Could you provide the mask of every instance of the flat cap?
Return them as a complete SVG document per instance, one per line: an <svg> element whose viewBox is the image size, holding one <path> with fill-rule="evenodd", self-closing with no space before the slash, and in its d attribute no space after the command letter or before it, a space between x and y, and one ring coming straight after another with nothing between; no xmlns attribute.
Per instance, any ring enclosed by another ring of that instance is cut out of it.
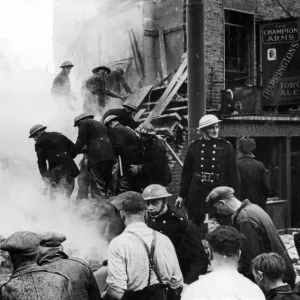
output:
<svg viewBox="0 0 300 300"><path fill-rule="evenodd" d="M41 234L40 233L41 242L40 240L40 245L44 247L60 247L62 242L63 242L66 240L66 236L63 234L58 233L54 232L45 232Z"/></svg>
<svg viewBox="0 0 300 300"><path fill-rule="evenodd" d="M206 201L206 205L212 205L212 204L221 200L224 200L229 199L229 198L234 196L234 189L230 187L224 186L219 186L221 187L214 188L207 197L205 203Z"/></svg>
<svg viewBox="0 0 300 300"><path fill-rule="evenodd" d="M3 241L2 241L0 245L0 249L4 251L13 252L22 255L26 256L27 255L32 255L37 253L39 248L40 242L40 238L38 234L33 232L27 231L18 231L11 235Z"/></svg>

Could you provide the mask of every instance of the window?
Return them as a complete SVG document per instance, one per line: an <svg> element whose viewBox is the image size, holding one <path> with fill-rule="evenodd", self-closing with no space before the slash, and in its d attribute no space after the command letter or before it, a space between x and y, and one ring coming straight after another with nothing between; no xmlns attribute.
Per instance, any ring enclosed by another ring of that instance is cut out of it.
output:
<svg viewBox="0 0 300 300"><path fill-rule="evenodd" d="M249 78L251 75L250 57L250 53L251 45L250 38L253 33L253 16L247 14L229 10L225 10L225 68L226 88L228 88L249 83ZM239 81L238 78L242 78Z"/></svg>

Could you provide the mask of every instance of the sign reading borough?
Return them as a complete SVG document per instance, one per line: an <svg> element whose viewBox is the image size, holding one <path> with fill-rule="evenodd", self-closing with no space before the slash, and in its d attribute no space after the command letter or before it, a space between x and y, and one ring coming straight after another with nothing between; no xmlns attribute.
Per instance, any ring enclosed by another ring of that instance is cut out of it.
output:
<svg viewBox="0 0 300 300"><path fill-rule="evenodd" d="M292 21L285 19L284 20L270 21L263 24L262 29L262 46L263 84L263 97L262 104L265 106L272 106L288 104L300 104L300 47L299 22Z"/></svg>

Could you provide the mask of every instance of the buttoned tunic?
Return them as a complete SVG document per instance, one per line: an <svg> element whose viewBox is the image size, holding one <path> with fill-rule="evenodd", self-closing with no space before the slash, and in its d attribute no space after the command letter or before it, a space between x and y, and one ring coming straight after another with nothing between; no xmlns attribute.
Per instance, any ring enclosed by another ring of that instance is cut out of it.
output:
<svg viewBox="0 0 300 300"><path fill-rule="evenodd" d="M236 197L239 198L240 188L240 181L234 149L229 142L221 138L207 140L201 137L200 139L193 141L189 146L182 171L181 178L179 196L186 199L186 203L188 210L189 218L193 219L196 224L200 224L204 221L205 211L204 206L205 200L208 195L215 187L222 186L228 186L234 188Z"/></svg>

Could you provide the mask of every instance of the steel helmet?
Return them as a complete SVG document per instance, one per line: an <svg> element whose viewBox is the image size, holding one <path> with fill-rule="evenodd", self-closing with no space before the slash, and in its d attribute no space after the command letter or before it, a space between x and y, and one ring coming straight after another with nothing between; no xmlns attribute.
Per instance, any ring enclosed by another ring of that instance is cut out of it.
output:
<svg viewBox="0 0 300 300"><path fill-rule="evenodd" d="M222 122L222 120L219 120L215 115L211 114L208 114L204 116L200 119L199 123L199 127L196 129L201 129L217 123Z"/></svg>
<svg viewBox="0 0 300 300"><path fill-rule="evenodd" d="M79 114L79 115L75 117L74 122L74 127L76 127L77 126L79 121L83 119L90 118L94 118L94 115L87 113L83 113Z"/></svg>
<svg viewBox="0 0 300 300"><path fill-rule="evenodd" d="M115 115L110 115L106 117L103 122L104 122L104 126L105 125L112 120L116 119L119 117Z"/></svg>
<svg viewBox="0 0 300 300"><path fill-rule="evenodd" d="M142 134L146 134L153 135L155 134L155 129L153 125L149 123L143 123L135 130L138 132Z"/></svg>
<svg viewBox="0 0 300 300"><path fill-rule="evenodd" d="M158 184L152 184L145 188L142 194L142 196L145 201L150 200L165 198L172 196L172 194L168 193L165 187L162 186Z"/></svg>
<svg viewBox="0 0 300 300"><path fill-rule="evenodd" d="M102 65L98 67L97 67L92 70L92 73L95 74L100 70L102 69L106 71L107 73L107 75L111 73L111 69L106 66Z"/></svg>
<svg viewBox="0 0 300 300"><path fill-rule="evenodd" d="M132 104L128 103L126 103L122 104L123 107L127 107L135 111L137 111L138 110L136 106Z"/></svg>
<svg viewBox="0 0 300 300"><path fill-rule="evenodd" d="M67 67L74 67L74 66L71 61L64 61L60 67L60 68Z"/></svg>
<svg viewBox="0 0 300 300"><path fill-rule="evenodd" d="M29 134L29 138L32 138L33 136L33 135L42 130L44 130L48 127L40 124L38 124L33 126L30 129Z"/></svg>

